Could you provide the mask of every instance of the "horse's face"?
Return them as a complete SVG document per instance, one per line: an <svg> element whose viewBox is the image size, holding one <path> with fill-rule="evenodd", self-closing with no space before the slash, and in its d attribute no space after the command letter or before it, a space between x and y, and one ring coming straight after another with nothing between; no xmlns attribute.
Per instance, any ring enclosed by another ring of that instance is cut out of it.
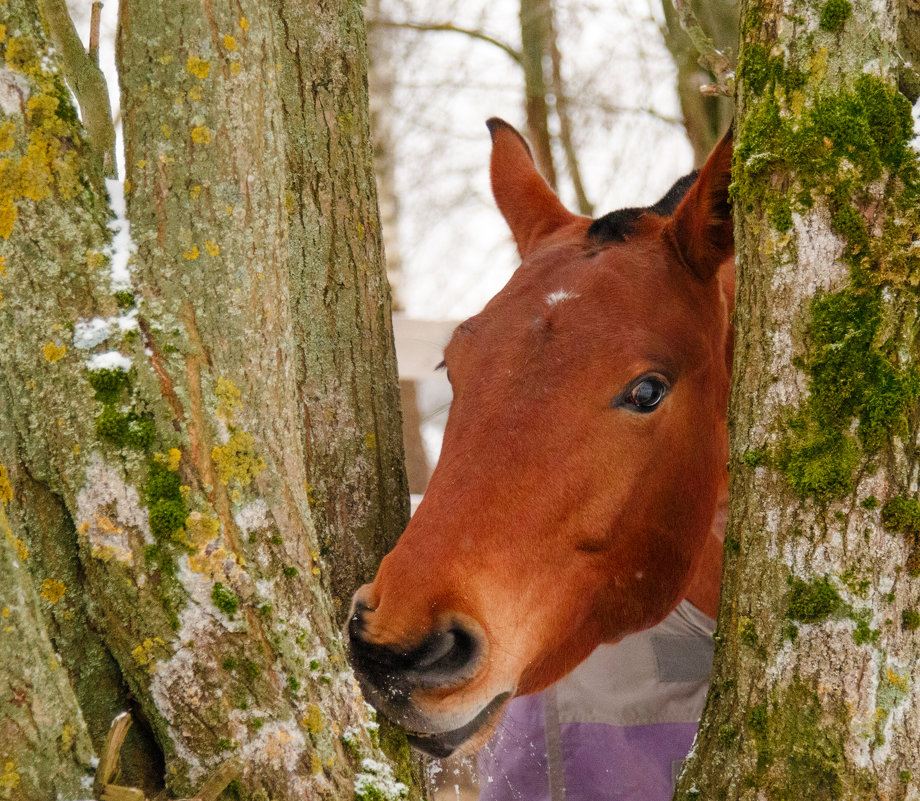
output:
<svg viewBox="0 0 920 801"><path fill-rule="evenodd" d="M566 213L535 170L522 139L509 126L493 120L492 186L524 261L506 287L479 314L457 327L444 356L454 394L440 459L422 503L394 550L384 559L374 583L358 590L349 629L353 661L368 699L411 731L413 743L439 756L464 743L481 744L508 698L540 690L572 669L601 642L612 642L661 621L685 594L709 531L726 462L727 308L716 270L732 251L727 199L730 140L723 141L672 215L621 213L595 222Z"/></svg>

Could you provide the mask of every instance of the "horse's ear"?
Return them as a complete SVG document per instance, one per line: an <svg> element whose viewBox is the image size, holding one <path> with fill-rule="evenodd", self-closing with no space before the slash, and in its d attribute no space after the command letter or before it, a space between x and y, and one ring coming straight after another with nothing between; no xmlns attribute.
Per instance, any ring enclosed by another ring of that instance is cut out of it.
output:
<svg viewBox="0 0 920 801"><path fill-rule="evenodd" d="M714 149L699 174L696 181L687 192L667 224L665 231L682 260L700 279L707 280L715 274L722 263L734 254L733 224L728 192L731 176L732 148L732 133L730 128Z"/></svg>
<svg viewBox="0 0 920 801"><path fill-rule="evenodd" d="M567 211L537 169L527 143L514 127L496 117L486 121L492 140L492 150L490 168L492 191L499 209L509 226L522 258L526 257L542 237L576 218Z"/></svg>

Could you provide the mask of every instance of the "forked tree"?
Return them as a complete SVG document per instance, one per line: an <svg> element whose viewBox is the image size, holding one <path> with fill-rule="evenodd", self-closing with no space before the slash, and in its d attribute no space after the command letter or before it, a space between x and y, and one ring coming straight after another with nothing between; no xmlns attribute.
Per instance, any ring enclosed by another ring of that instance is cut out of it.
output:
<svg viewBox="0 0 920 801"><path fill-rule="evenodd" d="M206 2L121 0L118 44L126 175L111 181L111 121L104 109L104 81L85 55L60 0L5 0L0 6L0 625L0 799L136 798L106 784L133 785L153 797L165 781L169 796L232 797L243 799L404 797L380 749L381 737L344 662L336 607L371 572L408 517L396 377L368 133L364 28L359 3ZM113 719L124 710L135 720L121 751L121 774L104 742ZM68 87L80 101L81 126Z"/></svg>
<svg viewBox="0 0 920 801"><path fill-rule="evenodd" d="M916 86L912 32L918 22L910 4L879 5L865 0L744 4L742 10L733 185L738 270L733 390L730 404L731 502L713 680L694 752L679 782L676 799L904 799L920 797L920 510L917 491L920 379L917 342L920 217L920 173L912 139L911 101L898 89Z"/></svg>

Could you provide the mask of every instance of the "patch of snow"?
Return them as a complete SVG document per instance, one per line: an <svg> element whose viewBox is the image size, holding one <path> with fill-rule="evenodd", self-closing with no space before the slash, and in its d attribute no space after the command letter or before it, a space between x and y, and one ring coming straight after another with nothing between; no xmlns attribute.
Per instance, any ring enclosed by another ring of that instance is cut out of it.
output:
<svg viewBox="0 0 920 801"><path fill-rule="evenodd" d="M124 314L114 319L114 321L120 332L125 333L129 331L138 329L137 317L138 311L136 308L130 310Z"/></svg>
<svg viewBox="0 0 920 801"><path fill-rule="evenodd" d="M136 247L130 236L130 225L126 215L126 205L122 181L115 179L106 179L105 183L110 197L111 208L116 218L109 223L109 228L113 233L110 250L111 287L113 292L131 289L131 274L128 266L131 257L136 251Z"/></svg>
<svg viewBox="0 0 920 801"><path fill-rule="evenodd" d="M126 372L130 370L132 363L130 359L117 351L107 351L107 352L95 355L86 362L86 365L89 370L121 370Z"/></svg>
<svg viewBox="0 0 920 801"><path fill-rule="evenodd" d="M361 771L356 775L354 789L356 798L380 798L394 801L408 797L408 787L394 778L391 767L376 760L366 758L361 761Z"/></svg>
<svg viewBox="0 0 920 801"><path fill-rule="evenodd" d="M75 326L73 340L74 347L78 349L89 350L107 339L111 333L110 322L100 317L96 317L91 320L83 322L78 322Z"/></svg>
<svg viewBox="0 0 920 801"><path fill-rule="evenodd" d="M912 107L913 128L914 136L911 142L911 146L915 151L920 152L920 97Z"/></svg>
<svg viewBox="0 0 920 801"><path fill-rule="evenodd" d="M137 315L137 309L131 309L123 315L116 317L108 318L96 317L91 320L77 322L74 329L73 344L76 349L88 350L105 341L116 331L123 334L127 332L138 328Z"/></svg>

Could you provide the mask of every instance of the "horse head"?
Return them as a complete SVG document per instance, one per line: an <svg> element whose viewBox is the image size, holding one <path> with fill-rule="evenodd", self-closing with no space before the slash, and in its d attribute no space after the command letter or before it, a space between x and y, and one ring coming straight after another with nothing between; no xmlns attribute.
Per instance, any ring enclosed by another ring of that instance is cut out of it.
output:
<svg viewBox="0 0 920 801"><path fill-rule="evenodd" d="M598 644L614 642L662 621L683 597L713 606L721 551L710 533L726 470L733 239L729 201L731 138L726 135L701 171L682 180L655 206L618 211L594 220L569 213L538 173L524 140L509 124L492 119L492 192L517 244L522 263L502 291L454 332L443 358L454 393L440 458L424 498L394 550L385 557L374 582L357 590L348 629L352 661L367 698L385 714L409 729L412 744L438 756L484 743L509 698L541 690L578 665Z"/></svg>

